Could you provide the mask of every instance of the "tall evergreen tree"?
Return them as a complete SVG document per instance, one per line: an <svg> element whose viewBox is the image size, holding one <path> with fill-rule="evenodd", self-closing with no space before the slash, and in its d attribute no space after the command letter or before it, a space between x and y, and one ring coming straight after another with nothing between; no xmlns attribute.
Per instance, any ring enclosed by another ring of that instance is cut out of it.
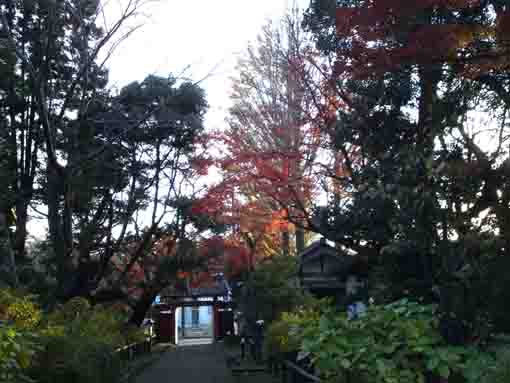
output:
<svg viewBox="0 0 510 383"><path fill-rule="evenodd" d="M99 0L29 1L6 1L0 4L1 71L3 75L0 81L0 144L2 148L0 166L2 181L7 188L0 202L0 238L6 267L13 285L17 281L16 266L24 257L30 206L35 206L47 211L47 225L49 232L49 260L55 273L58 297L64 299L77 295L90 296L100 282L111 270L109 260L116 254L125 250L128 243L137 243L131 267L146 254L164 231L174 237L184 238L187 233L170 219L179 199L193 192L192 180L198 173L192 159L197 152L206 108L205 96L199 85L150 75L142 82L133 82L115 96L107 89L107 72L99 56L108 58L114 48L137 28L128 25L138 14L143 1L136 0L127 2L114 22L101 28L103 5ZM139 218L147 209L151 211L149 220Z"/></svg>
<svg viewBox="0 0 510 383"><path fill-rule="evenodd" d="M6 149L3 153L9 165L2 177L10 193L3 196L2 211L15 212L15 229L12 234L11 243L17 259L21 260L25 254L29 208L35 201L43 201L53 207L57 197L54 192L60 180L55 176L46 178L44 182L50 187L44 190L35 187L38 174L46 166L49 173L56 174L59 165L57 141L67 134L70 116L74 114L83 114L86 108L106 84L106 72L96 61L98 53L107 42L114 42L115 34L122 23L136 12L138 2L131 3L118 21L107 31L101 30L96 23L101 7L100 1L5 1L1 2L0 34L2 43L2 79L0 85L2 137ZM50 226L52 235L56 236L55 224ZM49 209L49 214L54 215L54 209Z"/></svg>

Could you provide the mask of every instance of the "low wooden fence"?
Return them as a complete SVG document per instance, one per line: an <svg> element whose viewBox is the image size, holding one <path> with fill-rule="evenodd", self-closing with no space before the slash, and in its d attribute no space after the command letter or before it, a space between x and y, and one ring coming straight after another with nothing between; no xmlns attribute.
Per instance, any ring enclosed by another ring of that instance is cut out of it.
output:
<svg viewBox="0 0 510 383"><path fill-rule="evenodd" d="M108 370L112 368L118 368L119 366L124 369L135 359L146 354L150 353L154 343L155 336L148 337L141 342L131 344L118 348L108 355L104 355L101 361L103 370ZM55 360L53 367L59 373L65 374L66 360Z"/></svg>
<svg viewBox="0 0 510 383"><path fill-rule="evenodd" d="M281 383L320 383L323 381L318 377L313 375L306 371L301 367L290 361L287 360L282 362L276 363L270 363L270 372L281 379Z"/></svg>
<svg viewBox="0 0 510 383"><path fill-rule="evenodd" d="M127 345L119 348L114 351L114 355L118 356L122 362L129 362L143 355L150 353L152 349L156 335L146 337L144 341Z"/></svg>

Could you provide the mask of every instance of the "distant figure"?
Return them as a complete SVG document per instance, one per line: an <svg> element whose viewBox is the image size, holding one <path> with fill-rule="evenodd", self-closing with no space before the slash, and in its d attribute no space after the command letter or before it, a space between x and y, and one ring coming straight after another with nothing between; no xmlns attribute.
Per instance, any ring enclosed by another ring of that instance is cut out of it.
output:
<svg viewBox="0 0 510 383"><path fill-rule="evenodd" d="M262 362L262 348L264 336L264 321L259 319L256 323L255 329L254 340L254 360L258 362Z"/></svg>
<svg viewBox="0 0 510 383"><path fill-rule="evenodd" d="M241 359L244 360L246 355L246 351L247 335L248 337L246 323L242 318L239 322L239 327L240 327L239 331L240 335Z"/></svg>

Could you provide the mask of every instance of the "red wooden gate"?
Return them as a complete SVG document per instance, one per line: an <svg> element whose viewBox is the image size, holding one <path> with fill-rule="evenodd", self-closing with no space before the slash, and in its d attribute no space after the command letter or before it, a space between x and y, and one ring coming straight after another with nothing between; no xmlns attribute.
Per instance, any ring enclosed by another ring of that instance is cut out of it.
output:
<svg viewBox="0 0 510 383"><path fill-rule="evenodd" d="M161 342L170 342L175 343L175 309L169 309L167 310L163 310L159 312L156 330L158 339Z"/></svg>
<svg viewBox="0 0 510 383"><path fill-rule="evenodd" d="M215 319L216 335L216 339L222 339L229 334L232 335L234 334L233 317L233 311L226 309L216 309L217 313Z"/></svg>

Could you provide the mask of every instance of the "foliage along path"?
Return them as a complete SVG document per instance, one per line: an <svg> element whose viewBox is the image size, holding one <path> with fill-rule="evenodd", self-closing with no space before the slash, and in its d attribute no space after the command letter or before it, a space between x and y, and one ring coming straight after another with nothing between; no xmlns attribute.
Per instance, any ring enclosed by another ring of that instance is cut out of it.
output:
<svg viewBox="0 0 510 383"><path fill-rule="evenodd" d="M233 383L235 381L226 365L225 352L221 344L212 344L214 345L185 346L170 350L154 365L143 373L137 378L136 383L165 383L169 382L190 383ZM242 378L243 383L265 383L270 381L267 376L256 375Z"/></svg>

